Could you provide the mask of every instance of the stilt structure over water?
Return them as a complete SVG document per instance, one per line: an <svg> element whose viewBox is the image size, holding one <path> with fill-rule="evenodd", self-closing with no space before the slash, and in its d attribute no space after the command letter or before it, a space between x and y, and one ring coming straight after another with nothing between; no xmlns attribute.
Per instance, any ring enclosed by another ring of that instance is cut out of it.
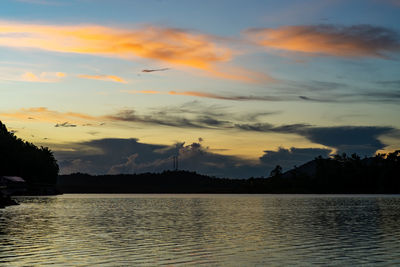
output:
<svg viewBox="0 0 400 267"><path fill-rule="evenodd" d="M20 177L14 176L0 176L0 208L4 208L5 206L18 205L18 203L13 200L10 197L11 194L25 192L26 190L26 184L25 180Z"/></svg>

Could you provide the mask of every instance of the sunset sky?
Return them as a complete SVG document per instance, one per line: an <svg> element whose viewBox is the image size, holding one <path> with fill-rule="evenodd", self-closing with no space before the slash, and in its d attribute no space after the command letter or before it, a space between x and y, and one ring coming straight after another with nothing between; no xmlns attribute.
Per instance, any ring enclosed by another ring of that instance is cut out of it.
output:
<svg viewBox="0 0 400 267"><path fill-rule="evenodd" d="M62 173L85 172L96 174L107 173L134 173L172 169L172 156L179 154L180 168L211 175L235 177L268 176L270 170L278 164L288 169L321 155L325 157L335 153L357 153L363 157L400 148L400 0L341 0L263 1L121 0L1 0L0 8L0 120L19 137L40 146L47 146L54 151Z"/></svg>

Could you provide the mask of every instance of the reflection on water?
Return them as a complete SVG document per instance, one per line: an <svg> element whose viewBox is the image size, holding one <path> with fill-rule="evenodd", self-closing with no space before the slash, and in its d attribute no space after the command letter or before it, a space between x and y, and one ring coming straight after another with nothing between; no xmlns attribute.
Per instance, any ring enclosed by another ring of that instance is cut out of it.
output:
<svg viewBox="0 0 400 267"><path fill-rule="evenodd" d="M393 265L400 264L400 196L316 196L294 195L98 195L64 195L53 197L30 197L20 198L21 205L0 210L0 265L23 266L54 264L75 266L92 265L112 266L153 265L227 265L231 266L256 265L286 265L290 264L305 265Z"/></svg>

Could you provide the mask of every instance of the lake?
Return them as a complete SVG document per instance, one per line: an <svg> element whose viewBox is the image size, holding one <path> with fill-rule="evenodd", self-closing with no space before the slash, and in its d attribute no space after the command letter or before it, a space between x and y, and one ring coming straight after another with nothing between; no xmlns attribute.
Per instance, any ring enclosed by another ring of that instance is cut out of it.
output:
<svg viewBox="0 0 400 267"><path fill-rule="evenodd" d="M60 265L67 266L125 266L186 265L225 266L340 265L400 265L400 196L386 196L355 195L198 195L76 195L68 194L49 197L17 197L21 205L0 209L0 266Z"/></svg>

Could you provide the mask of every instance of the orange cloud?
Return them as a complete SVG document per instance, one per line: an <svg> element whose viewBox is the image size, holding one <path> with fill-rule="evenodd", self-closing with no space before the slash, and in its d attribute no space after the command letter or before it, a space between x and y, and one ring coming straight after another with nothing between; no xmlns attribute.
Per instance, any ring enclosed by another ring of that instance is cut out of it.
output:
<svg viewBox="0 0 400 267"><path fill-rule="evenodd" d="M319 25L317 26L286 26L274 29L267 28L263 29L251 29L246 32L253 41L262 46L275 49L319 55L346 57L378 57L385 58L387 53L400 51L400 42L396 33L386 28L367 25L359 25L346 27L342 27L330 25Z"/></svg>
<svg viewBox="0 0 400 267"><path fill-rule="evenodd" d="M138 93L147 94L159 94L160 92L159 91L149 90L142 90L137 92L140 92Z"/></svg>
<svg viewBox="0 0 400 267"><path fill-rule="evenodd" d="M60 80L62 78L66 76L66 74L61 72L42 72L38 75L35 74L31 72L25 72L25 73L20 76L22 77L20 77L22 81L33 82L56 82Z"/></svg>
<svg viewBox="0 0 400 267"><path fill-rule="evenodd" d="M57 77L62 78L66 76L66 74L61 72L57 72L56 75Z"/></svg>
<svg viewBox="0 0 400 267"><path fill-rule="evenodd" d="M97 54L111 56L128 57L135 56L145 58L158 60L175 64L185 66L206 70L210 69L214 63L228 61L231 57L231 50L225 47L220 47L215 43L206 35L191 33L181 30L168 28L150 27L130 30L106 27L96 25L86 26L67 26L55 25L27 24L2 21L0 24L0 45L12 47L25 47L34 48L58 52L92 54Z"/></svg>
<svg viewBox="0 0 400 267"><path fill-rule="evenodd" d="M105 81L111 81L121 83L128 83L122 78L117 76L111 75L86 75L82 74L84 75L78 75L78 77L88 79L100 80Z"/></svg>
<svg viewBox="0 0 400 267"><path fill-rule="evenodd" d="M39 82L41 81L40 78L31 72L28 72L24 73L21 77L23 81Z"/></svg>

